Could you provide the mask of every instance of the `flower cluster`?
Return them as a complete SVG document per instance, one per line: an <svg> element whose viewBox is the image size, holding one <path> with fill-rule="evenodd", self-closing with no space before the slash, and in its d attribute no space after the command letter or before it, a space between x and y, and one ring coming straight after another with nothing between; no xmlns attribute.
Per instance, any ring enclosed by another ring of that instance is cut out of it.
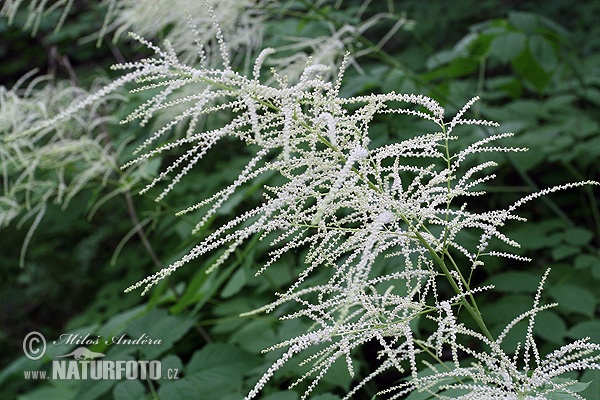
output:
<svg viewBox="0 0 600 400"><path fill-rule="evenodd" d="M211 52L210 42L214 40L212 25L215 16L219 20L222 31L230 46L242 53L259 47L262 34L264 9L271 0L252 1L248 0L207 0L203 1L187 0L171 0L158 2L149 0L102 0L102 5L106 11L103 25L98 33L98 43L110 32L114 32L114 40L131 30L146 37L156 37L166 32L165 39L169 40L188 62L197 57L199 43L203 48L209 56ZM6 16L10 25L22 6L26 5L27 19L22 29L31 29L33 34L36 33L42 20L51 12L57 9L61 10L61 15L55 26L55 32L61 28L73 4L73 0L40 1L4 0L0 10L0 16Z"/></svg>
<svg viewBox="0 0 600 400"><path fill-rule="evenodd" d="M296 383L309 379L305 399L337 359L342 358L353 375L352 354L369 342L380 347L379 367L353 390L349 396L380 373L392 369L410 374L410 382L382 392L397 397L417 389L432 392L458 389L466 393L464 398L544 397L546 393L562 391L569 394L569 384L556 381L557 376L574 369L598 368L597 346L582 340L565 346L542 359L532 338L534 316L542 309L539 290L532 309L507 326L507 331L521 319L531 319L523 351L525 368L522 372L500 347L506 332L493 340L474 299L478 292L489 288L471 288L470 273L490 256L522 258L507 252L499 253L488 250L491 240L519 246L500 231L509 220L523 220L514 212L522 203L553 191L596 182L584 182L550 188L524 198L503 210L472 212L469 200L484 193L482 184L494 178L492 161L479 161L481 153L526 151L500 144L511 133L493 133L472 143L460 142L456 132L465 125L496 128L497 122L464 117L477 98L472 99L448 121L440 104L427 96L392 92L345 98L339 95L344 71L350 61L346 56L332 81L328 65L309 62L296 80L273 69L267 79L263 74L265 59L275 51L267 48L259 54L249 77L234 70L222 30L212 19L223 68L216 68L204 57L194 66L183 61L168 41L162 48L134 34L135 38L156 52L155 57L114 67L128 72L106 87L28 132L42 130L68 118L126 84L136 83L135 92L152 91L148 100L137 107L123 122L139 120L143 125L164 112L171 117L139 146L126 169L177 148L181 154L141 191L146 192L162 186L156 201L163 199L201 159L225 137L238 138L257 152L231 185L180 212L205 211L195 227L198 232L239 189L267 173L275 172L285 181L277 186L265 186L263 203L218 226L179 260L126 289L131 291L144 286L144 292L189 262L212 251L222 251L209 271L220 266L247 240L256 236L271 243L270 258L256 274L260 274L286 253L307 248L304 267L293 284L278 295L278 299L254 312L270 312L286 302L294 305L282 319L302 318L312 321L311 331L271 347L287 349L259 380L246 399L255 398L273 374L287 362L309 349L319 348L302 361L313 366ZM402 132L397 142L373 147L370 124L384 114L423 119L432 129L427 132ZM451 371L419 376L417 357L427 353L437 360L445 347L452 353ZM420 339L412 324L417 318L432 318L436 327L426 340ZM201 119L226 113L231 117L211 130L199 129ZM480 331L469 329L457 322L458 308L470 314ZM466 335L489 347L489 352L470 349L459 338ZM466 231L480 235L478 244L470 247L461 242L459 234ZM321 282L308 281L315 270L328 270ZM462 366L459 352L476 360L472 367ZM183 135L170 137L174 127L187 124ZM529 365L532 356L538 366L531 372Z"/></svg>
<svg viewBox="0 0 600 400"><path fill-rule="evenodd" d="M104 187L110 177L125 180L125 175L120 173L117 152L103 126L109 120L102 116L98 109L101 103L87 109L86 116L65 120L60 124L47 124L50 115L58 113L72 103L76 103L91 96L88 92L63 82L56 84L46 82L50 78L42 76L33 79L26 87L22 87L32 76L26 76L10 89L0 86L0 172L2 176L2 188L0 194L0 229L17 219L19 226L33 217L33 222L25 239L21 256L21 266L27 246L49 203L59 204L64 210L70 202L90 181L97 181Z"/></svg>
<svg viewBox="0 0 600 400"><path fill-rule="evenodd" d="M298 309L282 318L307 318L313 321L313 331L272 347L289 349L267 372L246 398L253 398L280 366L309 347L320 346L321 350L303 361L314 365L300 380L311 379L305 398L337 359L344 358L352 375L352 353L366 343L376 341L381 347L381 365L368 379L390 368L404 371L406 363L414 380L404 391L430 387L429 380L417 378L416 355L451 342L453 355L462 350L487 366L485 372L461 368L457 358L454 372L438 374L436 382L450 376L487 377L482 384L489 391L500 379L494 371L511 366L508 362L491 363L500 356L499 346L490 336L473 297L479 289L472 289L465 273L483 263L485 255L521 258L510 253L486 252L492 239L519 246L500 231L507 221L521 218L513 212L524 202L548 192L575 185L563 185L526 197L505 210L470 212L468 198L483 194L479 185L495 177L487 171L496 165L492 162L473 163L473 155L489 152L510 152L526 150L496 144L511 133L493 134L452 153L450 143L457 141L456 128L464 125L497 126L496 122L463 118L476 98L466 104L448 123L444 119L444 109L434 100L422 95L392 93L344 98L339 96L345 61L335 82L327 81L321 76L328 66L310 63L296 82L274 73L275 85L261 83L262 62L274 50L266 49L258 58L250 78L231 69L224 42L220 39L224 69L194 68L180 62L174 52L161 49L146 41L159 57L116 67L133 70L122 79L144 83L138 90L162 88L160 93L134 111L128 120L138 118L144 121L162 109L183 106L183 111L149 137L138 149L139 154L127 167L174 148L182 148L182 154L142 191L147 191L165 181L169 181L156 199L161 200L220 139L231 135L258 149L255 156L232 184L211 197L183 210L181 214L203 208L206 212L195 227L198 231L241 186L272 170L286 179L285 184L265 188L264 201L213 231L180 260L128 288L127 292L145 285L144 292L182 266L208 252L225 249L209 271L224 263L239 246L255 235L272 242L271 257L258 274L287 252L308 247L304 270L278 300L255 312L269 312L283 303L297 303ZM369 125L380 114L408 115L429 121L438 130L430 133L409 133L397 142L376 148L370 146ZM410 322L426 315L440 315L437 331L425 342L416 339ZM219 128L196 132L196 121L203 116L230 111L233 117ZM482 332L477 333L456 323L452 308L457 303L473 316ZM455 340L460 334L473 336L491 347L492 355L470 351ZM172 127L189 119L187 136L157 145ZM467 249L457 238L463 230L480 231L479 246ZM305 283L312 272L323 267L331 270L330 278L321 284ZM445 299L438 288L443 280L457 295ZM461 388L480 394L480 385L459 384ZM458 253L468 260L467 270L453 257ZM529 331L525 354L535 348ZM190 87L195 94L178 96L181 89ZM573 350L588 349L586 342L577 342ZM539 312L537 304L522 319Z"/></svg>
<svg viewBox="0 0 600 400"><path fill-rule="evenodd" d="M584 399L576 393L587 387L572 379L560 378L562 374L590 369L600 369L600 344L589 343L589 337L565 345L542 358L533 336L536 314L557 304L540 305L541 291L550 270L548 269L542 278L531 309L511 321L494 341L457 323L450 307L446 304L447 316L438 320L439 325L447 335L435 335L431 338L444 337L442 345L451 348L452 360L445 371L435 366L431 366L431 374L420 376L406 383L385 390L380 394L391 394L390 399L398 398L415 390L429 394L434 398L451 398L465 400L525 399L530 400L540 400L553 398ZM522 321L528 322L522 352L519 346L514 350L514 354L507 354L503 346L503 341L511 330ZM462 340L457 340L457 336L465 336L483 343L490 350L486 351L477 351L462 344ZM458 352L470 356L472 361L469 366L463 366ZM438 348L430 338L427 344L432 348Z"/></svg>

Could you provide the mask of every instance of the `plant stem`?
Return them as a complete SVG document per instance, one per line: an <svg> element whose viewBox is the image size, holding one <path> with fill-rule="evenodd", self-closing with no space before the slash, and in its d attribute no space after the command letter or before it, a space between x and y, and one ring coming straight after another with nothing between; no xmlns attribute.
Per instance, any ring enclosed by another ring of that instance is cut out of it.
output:
<svg viewBox="0 0 600 400"><path fill-rule="evenodd" d="M442 271L455 292L459 295L463 293L460 289L446 265L444 261L417 230L413 228L413 232L430 253ZM473 298L474 305L471 305L464 296L460 296L460 302L471 315L479 327L487 338L492 341L494 340L483 320L481 314L478 309L476 303ZM405 222L409 223L406 219Z"/></svg>

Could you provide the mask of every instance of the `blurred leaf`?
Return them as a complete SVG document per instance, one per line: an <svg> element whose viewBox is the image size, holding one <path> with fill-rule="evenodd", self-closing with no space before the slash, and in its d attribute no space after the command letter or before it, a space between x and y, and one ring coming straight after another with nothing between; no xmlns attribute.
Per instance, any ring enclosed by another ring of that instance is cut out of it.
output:
<svg viewBox="0 0 600 400"><path fill-rule="evenodd" d="M546 88L550 80L550 75L540 65L534 57L529 49L527 49L511 60L512 67L539 93L542 93Z"/></svg>
<svg viewBox="0 0 600 400"><path fill-rule="evenodd" d="M532 223L524 224L516 228L510 233L510 237L520 243L523 249L531 249L535 250L545 248L550 248L559 244L562 238L557 235L551 235L551 233L562 226L562 221L554 219L556 220L550 220L539 223Z"/></svg>
<svg viewBox="0 0 600 400"><path fill-rule="evenodd" d="M545 340L561 345L564 344L565 338L567 334L567 326L563 319L555 312L551 310L545 310L545 311L538 313L535 319L534 333Z"/></svg>
<svg viewBox="0 0 600 400"><path fill-rule="evenodd" d="M549 288L548 292L554 299L559 304L559 308L573 313L577 313L592 317L596 307L596 299L593 293L587 289L578 285L567 283L558 286Z"/></svg>
<svg viewBox="0 0 600 400"><path fill-rule="evenodd" d="M570 379L554 378L553 377L552 382L559 385L568 383L568 388L569 392L563 390L559 390L546 394L545 397L550 400L578 400L582 397L576 396L570 393L577 393L582 391L588 387L590 383L580 382L574 382Z"/></svg>
<svg viewBox="0 0 600 400"><path fill-rule="evenodd" d="M232 335L230 339L231 343L237 344L242 348L250 352L257 353L273 345L277 340L273 327L273 320L270 318L263 317L246 323Z"/></svg>
<svg viewBox="0 0 600 400"><path fill-rule="evenodd" d="M185 368L185 374L183 379L162 385L159 391L160 398L171 399L182 399L199 398L203 400L219 400L226 394L240 392L240 398L244 396L241 394L242 378L261 363L258 358L232 345L220 344L207 344L200 350L195 352Z"/></svg>
<svg viewBox="0 0 600 400"><path fill-rule="evenodd" d="M125 380L120 382L114 387L113 392L113 396L114 400L141 400L146 398L144 385L140 381L136 380Z"/></svg>
<svg viewBox="0 0 600 400"><path fill-rule="evenodd" d="M585 390L580 393L585 399L590 400L600 400L600 370L586 370L582 375L579 380L580 382L589 383L589 386Z"/></svg>
<svg viewBox="0 0 600 400"><path fill-rule="evenodd" d="M238 270L234 273L225 286L221 292L221 297L226 298L230 297L238 293L241 289L246 284L247 280L246 272L244 268L238 268Z"/></svg>
<svg viewBox="0 0 600 400"><path fill-rule="evenodd" d="M327 393L328 394L322 394L316 395L313 397L311 397L311 400L341 400L341 398L339 396Z"/></svg>
<svg viewBox="0 0 600 400"><path fill-rule="evenodd" d="M491 284L495 286L495 290L502 292L513 293L533 293L537 290L541 277L538 275L533 273L516 271L511 271L494 275L485 281L484 285L488 285Z"/></svg>
<svg viewBox="0 0 600 400"><path fill-rule="evenodd" d="M600 267L600 257L590 254L579 254L575 259L574 264L575 268L580 269L592 269L595 267Z"/></svg>
<svg viewBox="0 0 600 400"><path fill-rule="evenodd" d="M591 241L593 237L593 233L587 229L578 227L573 227L564 232L564 240L569 243L578 246L582 246L586 245Z"/></svg>
<svg viewBox="0 0 600 400"><path fill-rule="evenodd" d="M187 333L194 323L194 319L192 315L183 316L179 315L170 315L166 310L160 309L153 309L146 314L132 321L129 325L126 330L130 339L135 341L140 338L149 339L153 341L160 340L162 344L140 344L135 346L143 351L145 359L151 360L158 358L159 355L171 349L174 343L178 341L183 335Z"/></svg>
<svg viewBox="0 0 600 400"><path fill-rule="evenodd" d="M575 339L581 339L589 336L591 342L600 344L600 320L593 320L591 321L586 321L579 323L569 330L568 336Z"/></svg>
<svg viewBox="0 0 600 400"><path fill-rule="evenodd" d="M34 390L26 394L15 397L19 400L68 400L75 399L79 400L77 393L78 390L82 381L72 380L51 380L44 381L45 385ZM20 379L23 379L23 375L21 375Z"/></svg>
<svg viewBox="0 0 600 400"><path fill-rule="evenodd" d="M558 245L558 246L552 249L552 258L557 261L562 260L571 256L579 253L580 251L578 247L576 247L568 245Z"/></svg>
<svg viewBox="0 0 600 400"><path fill-rule="evenodd" d="M181 378L183 370L183 364L180 358L176 355L170 354L160 360L162 369L161 374L161 378L160 380L161 384L165 382L169 382L175 378L175 373L177 379ZM168 374L171 373L171 376Z"/></svg>
<svg viewBox="0 0 600 400"><path fill-rule="evenodd" d="M522 86L519 80L514 77L493 77L486 79L486 86L489 91L502 91L509 95L511 98L515 99L521 96L522 92Z"/></svg>
<svg viewBox="0 0 600 400"><path fill-rule="evenodd" d="M546 72L550 72L555 70L558 65L558 61L557 57L556 52L551 44L541 36L536 35L529 38L529 46L531 53L535 59L539 64Z"/></svg>
<svg viewBox="0 0 600 400"><path fill-rule="evenodd" d="M81 382L81 388L77 395L77 400L94 400L99 399L106 394L110 392L113 387L119 382L115 380L86 380Z"/></svg>
<svg viewBox="0 0 600 400"><path fill-rule="evenodd" d="M158 399L181 400L197 399L202 388L195 382L189 379L182 379L165 384L160 386L158 392ZM216 396L205 397L208 400L216 400L220 398L218 396L222 393L215 393Z"/></svg>
<svg viewBox="0 0 600 400"><path fill-rule="evenodd" d="M275 393L265 396L260 399L269 400L297 400L299 396L297 392L291 391L280 391L282 392Z"/></svg>
<svg viewBox="0 0 600 400"><path fill-rule="evenodd" d="M490 54L491 55L496 57L503 62L509 62L516 58L525 48L526 40L526 36L519 32L509 32L495 37L491 43Z"/></svg>
<svg viewBox="0 0 600 400"><path fill-rule="evenodd" d="M538 26L538 15L527 12L515 11L510 11L508 17L508 21L514 26L525 33L529 34L534 33Z"/></svg>
<svg viewBox="0 0 600 400"><path fill-rule="evenodd" d="M188 307L192 305L198 308L208 302L226 280L238 267L237 261L232 263L225 268L207 274L206 271L220 255L216 255L204 264L203 268L197 270L187 287L186 290L177 303L170 308L170 311L175 314L182 313Z"/></svg>
<svg viewBox="0 0 600 400"><path fill-rule="evenodd" d="M227 344L207 344L200 350L195 352L185 368L186 375L201 373L208 371L216 373L226 372L240 377L245 375L251 369L258 365L256 357L236 346Z"/></svg>

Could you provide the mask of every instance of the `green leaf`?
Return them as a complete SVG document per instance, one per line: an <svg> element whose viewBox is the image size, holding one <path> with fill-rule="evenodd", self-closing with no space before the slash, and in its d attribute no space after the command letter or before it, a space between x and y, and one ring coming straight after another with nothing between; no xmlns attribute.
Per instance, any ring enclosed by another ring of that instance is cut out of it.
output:
<svg viewBox="0 0 600 400"><path fill-rule="evenodd" d="M350 390L351 384L353 379L349 373L345 358L340 356L333 364L327 372L323 377L323 381L333 386L341 387L346 392ZM355 362L353 362L354 371L360 370L360 366Z"/></svg>
<svg viewBox="0 0 600 400"><path fill-rule="evenodd" d="M589 386L585 390L580 393L582 396L588 400L600 400L600 370L586 370L580 378L580 382L588 382Z"/></svg>
<svg viewBox="0 0 600 400"><path fill-rule="evenodd" d="M559 305L560 308L573 313L577 313L592 317L596 306L596 299L593 293L587 289L578 285L566 283L559 286L550 288L549 293Z"/></svg>
<svg viewBox="0 0 600 400"><path fill-rule="evenodd" d="M78 399L77 393L80 382L76 381L60 380L50 381L51 385L46 385L18 397L19 400L65 400Z"/></svg>
<svg viewBox="0 0 600 400"><path fill-rule="evenodd" d="M508 19L511 24L515 27L524 32L529 34L534 33L538 26L538 22L539 18L536 14L529 13L527 12L513 11L509 13Z"/></svg>
<svg viewBox="0 0 600 400"><path fill-rule="evenodd" d="M228 394L233 393L240 393L239 398L243 397L241 393L243 378L252 370L260 365L260 358L256 357L233 345L221 344L207 344L200 350L195 352L184 370L184 379L161 385L159 392L159 398L173 400L201 399L206 400L220 400Z"/></svg>
<svg viewBox="0 0 600 400"><path fill-rule="evenodd" d="M87 380L82 382L82 386L77 395L77 400L94 400L102 398L102 396L110 392L113 387L119 382L115 380Z"/></svg>
<svg viewBox="0 0 600 400"><path fill-rule="evenodd" d="M552 382L557 385L561 385L568 384L565 390L561 390L553 391L545 395L546 398L550 400L577 400L581 397L576 397L571 393L578 393L584 390L589 386L589 382L581 382L575 381L571 379L561 378L556 377L552 379ZM550 385L544 386L548 389L550 389Z"/></svg>
<svg viewBox="0 0 600 400"><path fill-rule="evenodd" d="M444 79L460 77L466 76L476 71L479 67L479 62L476 60L460 57L455 59L448 65L434 70L430 72L423 75L423 78L429 80L444 78Z"/></svg>
<svg viewBox="0 0 600 400"><path fill-rule="evenodd" d="M450 376L446 381L440 382L430 387L428 391L414 391L409 394L406 398L406 400L426 400L433 399L437 397L432 393L437 393L444 384L451 383L455 382ZM447 361L440 365L436 365L437 371L452 371L455 367L452 362ZM431 368L426 368L417 372L417 377L423 377L431 375L437 372Z"/></svg>
<svg viewBox="0 0 600 400"><path fill-rule="evenodd" d="M564 240L569 243L578 246L582 246L586 245L591 241L593 237L593 233L587 229L583 228L574 227L568 229L564 234Z"/></svg>
<svg viewBox="0 0 600 400"><path fill-rule="evenodd" d="M183 369L183 365L181 360L177 355L170 354L160 360L161 362L161 379L158 381L162 384L165 382L169 382L173 379L180 379L182 375Z"/></svg>
<svg viewBox="0 0 600 400"><path fill-rule="evenodd" d="M590 254L579 254L575 259L574 264L575 268L580 269L592 269L596 267L600 266L600 257Z"/></svg>
<svg viewBox="0 0 600 400"><path fill-rule="evenodd" d="M555 312L550 310L546 310L537 314L535 319L534 332L536 335L547 341L561 345L565 342L564 338L567 336L567 326L563 319Z"/></svg>
<svg viewBox="0 0 600 400"><path fill-rule="evenodd" d="M226 298L230 297L238 293L241 289L247 283L247 279L246 272L244 268L239 268L232 276L225 286L221 292L221 297Z"/></svg>
<svg viewBox="0 0 600 400"><path fill-rule="evenodd" d="M197 399L202 388L199 384L188 378L165 384L160 386L158 392L158 399L181 400ZM221 393L217 392L214 396L208 396L202 400L216 400Z"/></svg>
<svg viewBox="0 0 600 400"><path fill-rule="evenodd" d="M529 46L531 53L536 60L543 69L548 72L554 71L558 65L558 61L555 49L553 47L547 40L540 36L536 35L529 38Z"/></svg>
<svg viewBox="0 0 600 400"><path fill-rule="evenodd" d="M145 358L150 360L158 358L158 356L172 348L173 344L179 340L194 325L194 319L192 316L170 315L166 310L160 309L153 309L145 315L138 318L130 323L126 330L128 335L131 340L136 340L140 338L147 338L154 341L160 340L160 344L147 343L136 345L139 349L143 351Z"/></svg>
<svg viewBox="0 0 600 400"><path fill-rule="evenodd" d="M516 58L524 50L526 41L526 36L519 32L510 32L496 37L491 41L490 55L496 57L503 62L509 62Z"/></svg>
<svg viewBox="0 0 600 400"><path fill-rule="evenodd" d="M501 76L503 77L497 77L487 78L485 82L486 87L491 91L496 91L496 90L504 92L512 98L515 99L520 97L522 93L522 86L518 79L512 76L508 77Z"/></svg>
<svg viewBox="0 0 600 400"><path fill-rule="evenodd" d="M210 261L204 264L203 268L197 271L195 275L192 279L185 292L176 304L169 309L174 314L182 313L188 306L193 305L199 308L211 299L224 282L233 272L238 266L236 261L224 269L207 274L206 270L220 255L215 255Z"/></svg>
<svg viewBox="0 0 600 400"><path fill-rule="evenodd" d="M552 255L552 259L556 261L562 260L579 253L581 250L577 247L572 246L568 245L560 245L554 248L553 248L551 253Z"/></svg>
<svg viewBox="0 0 600 400"><path fill-rule="evenodd" d="M540 277L539 275L527 272L513 271L498 274L491 277L485 281L484 285L495 284L495 290L508 293L533 293L536 291L540 281Z"/></svg>
<svg viewBox="0 0 600 400"><path fill-rule="evenodd" d="M312 399L310 400L341 400L341 398L339 396L328 393L322 393L324 394L320 394L310 398Z"/></svg>
<svg viewBox="0 0 600 400"><path fill-rule="evenodd" d="M557 235L551 235L551 233L561 226L561 222L556 220L550 220L545 222L534 224L535 223L525 224L515 230L510 235L510 237L520 243L523 249L537 249L553 247L559 244L562 238ZM534 137L532 141L535 142L541 139Z"/></svg>
<svg viewBox="0 0 600 400"><path fill-rule="evenodd" d="M291 391L283 391L279 392L276 392L261 398L261 399L268 400L294 400L298 399L299 396L297 392Z"/></svg>
<svg viewBox="0 0 600 400"><path fill-rule="evenodd" d="M212 374L225 376L243 376L250 370L258 365L259 359L251 354L236 346L228 344L211 344L206 345L200 350L195 352L185 369L186 375L210 372Z"/></svg>
<svg viewBox="0 0 600 400"><path fill-rule="evenodd" d="M569 337L577 339L581 339L589 336L591 342L596 343L600 343L600 320L594 320L592 321L587 321L579 323L569 330L568 335Z"/></svg>
<svg viewBox="0 0 600 400"><path fill-rule="evenodd" d="M121 382L120 382L114 387L113 392L113 396L114 400L128 400L145 399L145 387L140 381L136 380L126 380Z"/></svg>
<svg viewBox="0 0 600 400"><path fill-rule="evenodd" d="M270 318L263 317L246 323L231 336L230 342L239 344L239 346L248 351L257 353L272 345L277 342L277 338L273 329L273 320Z"/></svg>
<svg viewBox="0 0 600 400"><path fill-rule="evenodd" d="M125 328L131 321L140 316L144 314L147 307L142 305L127 310L113 316L100 328L99 334L104 338L111 338L115 335L122 333Z"/></svg>
<svg viewBox="0 0 600 400"><path fill-rule="evenodd" d="M529 48L511 60L511 64L515 71L524 78L526 82L530 84L538 93L543 93L550 80L550 76L542 67L533 56Z"/></svg>

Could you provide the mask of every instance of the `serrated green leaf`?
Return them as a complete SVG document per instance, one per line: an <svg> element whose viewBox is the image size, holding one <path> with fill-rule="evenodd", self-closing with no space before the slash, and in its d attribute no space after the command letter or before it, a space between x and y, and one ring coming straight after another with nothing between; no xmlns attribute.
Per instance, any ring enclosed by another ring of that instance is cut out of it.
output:
<svg viewBox="0 0 600 400"><path fill-rule="evenodd" d="M590 384L586 382L580 382L574 381L570 379L560 378L553 378L552 381L554 384L561 385L569 383L567 387L568 391L564 390L559 390L551 392L545 395L546 398L550 400L577 400L581 398L572 394L573 393L578 393L586 389Z"/></svg>

